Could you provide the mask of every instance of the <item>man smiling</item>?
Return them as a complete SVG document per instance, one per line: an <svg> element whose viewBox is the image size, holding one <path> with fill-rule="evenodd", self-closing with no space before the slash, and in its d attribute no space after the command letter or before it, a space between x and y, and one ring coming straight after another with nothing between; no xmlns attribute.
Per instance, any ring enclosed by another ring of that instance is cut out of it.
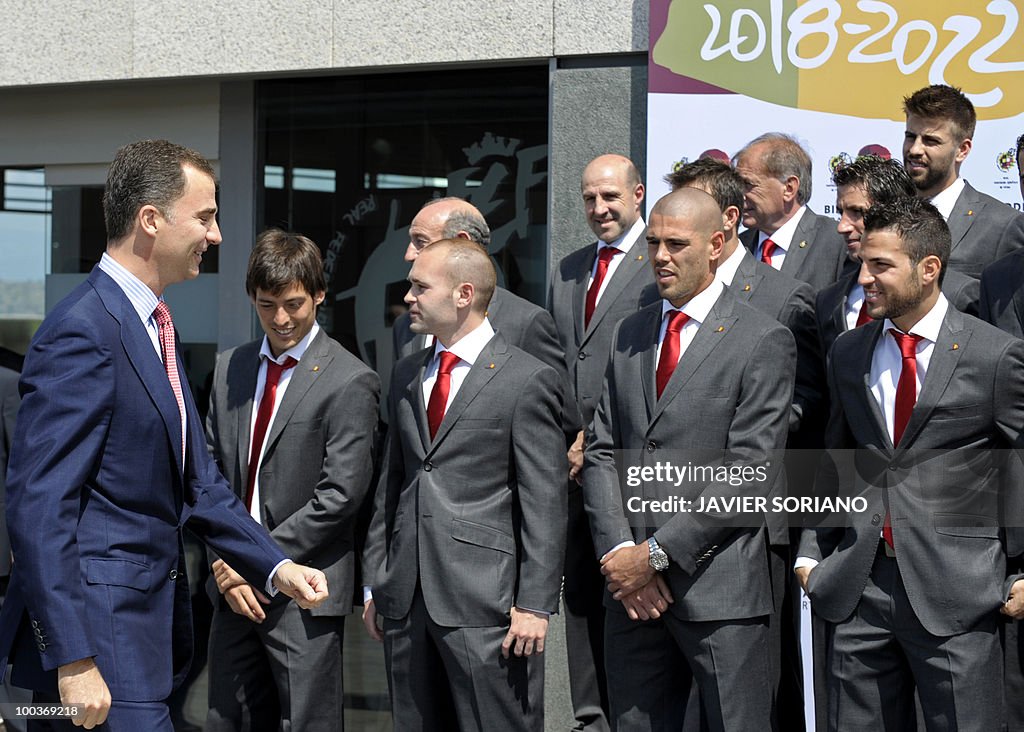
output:
<svg viewBox="0 0 1024 732"><path fill-rule="evenodd" d="M1024 216L995 198L979 192L960 176L960 168L972 149L977 116L973 104L959 89L944 85L933 85L919 90L904 99L906 123L903 145L903 163L920 196L928 200L939 210L949 227L952 244L948 267L979 279L983 269L1000 257L1024 247Z"/></svg>
<svg viewBox="0 0 1024 732"><path fill-rule="evenodd" d="M215 371L206 433L216 460L249 511L290 554L324 571L335 593L315 613L276 600L270 601L220 559L213 561L214 606L209 655L210 707L206 729L215 732L249 729L245 720L255 720L252 729L338 730L343 722L342 648L344 616L351 612L354 586L354 523L371 479L379 388L379 377L320 329L316 321L317 307L323 302L326 285L320 251L309 238L273 229L260 235L250 257L245 287L255 306L265 337L221 354Z"/></svg>

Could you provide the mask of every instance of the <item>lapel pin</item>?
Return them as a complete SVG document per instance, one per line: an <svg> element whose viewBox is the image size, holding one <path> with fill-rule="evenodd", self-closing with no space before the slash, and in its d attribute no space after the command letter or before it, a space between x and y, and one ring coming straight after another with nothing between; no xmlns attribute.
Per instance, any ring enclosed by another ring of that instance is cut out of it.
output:
<svg viewBox="0 0 1024 732"><path fill-rule="evenodd" d="M954 350L958 350L959 348L959 347L958 343L953 343L951 349Z"/></svg>
<svg viewBox="0 0 1024 732"><path fill-rule="evenodd" d="M644 257L642 254L637 256L637 261L643 261Z"/></svg>
<svg viewBox="0 0 1024 732"><path fill-rule="evenodd" d="M488 367L489 369L493 369L495 368L495 364L494 363L490 363Z"/></svg>
<svg viewBox="0 0 1024 732"><path fill-rule="evenodd" d="M967 214L968 216L972 216L973 214L973 210L968 210Z"/></svg>
<svg viewBox="0 0 1024 732"><path fill-rule="evenodd" d="M750 285L749 283L745 285L743 291L745 292L749 292L751 289Z"/></svg>
<svg viewBox="0 0 1024 732"><path fill-rule="evenodd" d="M799 244L799 248L804 248L807 246L807 242L805 241L801 241Z"/></svg>
<svg viewBox="0 0 1024 732"><path fill-rule="evenodd" d="M717 332L719 333L724 332L725 329L724 326L719 326L716 331Z"/></svg>

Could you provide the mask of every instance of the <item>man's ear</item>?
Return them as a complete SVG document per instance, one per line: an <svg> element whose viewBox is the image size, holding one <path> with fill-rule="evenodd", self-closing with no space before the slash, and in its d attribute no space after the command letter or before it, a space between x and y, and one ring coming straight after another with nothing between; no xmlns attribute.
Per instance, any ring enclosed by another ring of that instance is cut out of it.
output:
<svg viewBox="0 0 1024 732"><path fill-rule="evenodd" d="M155 236L165 219L159 210L151 204L146 204L140 208L136 216L137 222L141 229L150 236Z"/></svg>

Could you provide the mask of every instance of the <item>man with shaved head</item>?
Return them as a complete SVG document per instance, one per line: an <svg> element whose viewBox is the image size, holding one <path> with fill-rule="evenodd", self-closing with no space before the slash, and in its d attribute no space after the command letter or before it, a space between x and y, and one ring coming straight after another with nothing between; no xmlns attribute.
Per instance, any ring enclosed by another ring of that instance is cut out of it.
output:
<svg viewBox="0 0 1024 732"><path fill-rule="evenodd" d="M572 389L584 426L593 418L607 361L613 329L622 318L658 299L647 263L644 239L645 224L641 212L645 190L634 162L620 155L608 154L593 159L582 172L581 191L588 225L598 239L562 258L552 276L549 305L567 361ZM579 472L582 465L584 432L580 430L570 451L569 524L564 585L566 637L571 693L577 730L605 732L609 729L603 657L604 583L596 563L584 512Z"/></svg>
<svg viewBox="0 0 1024 732"><path fill-rule="evenodd" d="M512 344L492 328L487 314L496 279L491 259L480 245L460 238L435 241L418 253L409 275L410 289L406 299L413 333L433 335L433 345L399 361L393 371L388 407L389 433L363 561L363 575L368 588L363 620L370 636L384 643L395 730L540 730L543 726L543 653L549 614L557 610L565 540L566 500L562 484L567 468L560 420L563 383L556 371Z"/></svg>
<svg viewBox="0 0 1024 732"><path fill-rule="evenodd" d="M715 276L724 243L722 211L713 197L698 189L682 188L661 199L652 211L645 238L660 300L625 318L615 330L599 408L587 433L583 476L585 501L595 548L608 584L605 641L611 714L617 730L682 729L690 683L697 684L707 728L716 732L771 729L771 703L769 621L773 605L764 513L756 510L741 513L721 502L735 496L767 501L787 435L796 367L796 346L791 332L779 322L742 302ZM661 483L635 477L668 465L708 467L742 477L721 483L701 468L691 479ZM645 507L644 500L654 497L660 503Z"/></svg>

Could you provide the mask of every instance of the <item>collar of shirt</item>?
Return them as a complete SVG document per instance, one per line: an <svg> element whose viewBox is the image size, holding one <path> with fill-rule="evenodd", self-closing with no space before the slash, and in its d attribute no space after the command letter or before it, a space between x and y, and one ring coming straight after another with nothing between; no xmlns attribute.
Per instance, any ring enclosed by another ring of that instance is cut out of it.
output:
<svg viewBox="0 0 1024 732"><path fill-rule="evenodd" d="M436 372L436 367L439 360L439 355L442 351L449 350L470 366L476 361L484 347L493 337L495 332L486 316L480 325L461 338L450 348L446 348L437 340L435 344L435 353L433 359L432 367Z"/></svg>
<svg viewBox="0 0 1024 732"><path fill-rule="evenodd" d="M700 326L709 316L711 310L726 287L719 279L714 279L710 285L695 296L681 308L674 308L668 300L662 300L662 318L658 333L658 342L656 356L656 362L660 362L662 347L667 329L667 320L665 316L668 312L679 310L690 317L680 332L679 351L680 360L695 337Z"/></svg>
<svg viewBox="0 0 1024 732"><path fill-rule="evenodd" d="M159 341L159 331L153 313L160 300L148 286L107 253L103 252L98 266L105 273L120 287L137 313L143 325L149 334L158 355L161 353Z"/></svg>
<svg viewBox="0 0 1024 732"><path fill-rule="evenodd" d="M806 206L800 206L793 216L777 230L773 234L769 235L762 231L759 231L759 251L764 241L770 238L783 253L788 252L792 245L792 242L796 229L806 210Z"/></svg>
<svg viewBox="0 0 1024 732"><path fill-rule="evenodd" d="M738 245L733 253L726 259L720 262L715 274L715 278L727 286L731 285L734 279L739 266L743 259L745 254L749 254L743 245Z"/></svg>
<svg viewBox="0 0 1024 732"><path fill-rule="evenodd" d="M598 248L611 247L615 247L624 253L629 251L646 227L645 221L639 216L632 226L621 237L610 243L605 243L598 240Z"/></svg>
<svg viewBox="0 0 1024 732"><path fill-rule="evenodd" d="M942 324L948 309L948 301L940 291L937 302L933 306L910 330L909 334L920 336L931 343L935 343L938 338ZM883 324L883 333L888 334L890 329L900 330L892 321L886 318Z"/></svg>
<svg viewBox="0 0 1024 732"><path fill-rule="evenodd" d="M865 299L864 287L855 280L852 287L847 295L844 314L848 330L853 330L856 326L860 311Z"/></svg>
<svg viewBox="0 0 1024 732"><path fill-rule="evenodd" d="M279 356L275 357L272 352L269 345L268 338L264 335L259 356L283 365L286 358L290 357L294 358L297 362L301 360L312 341L320 331L318 323L314 321L313 326L309 332L293 347L285 351Z"/></svg>
<svg viewBox="0 0 1024 732"><path fill-rule="evenodd" d="M932 197L930 201L938 210L944 219L948 220L957 201L965 187L965 182L963 178L958 177L955 181L944 190Z"/></svg>

